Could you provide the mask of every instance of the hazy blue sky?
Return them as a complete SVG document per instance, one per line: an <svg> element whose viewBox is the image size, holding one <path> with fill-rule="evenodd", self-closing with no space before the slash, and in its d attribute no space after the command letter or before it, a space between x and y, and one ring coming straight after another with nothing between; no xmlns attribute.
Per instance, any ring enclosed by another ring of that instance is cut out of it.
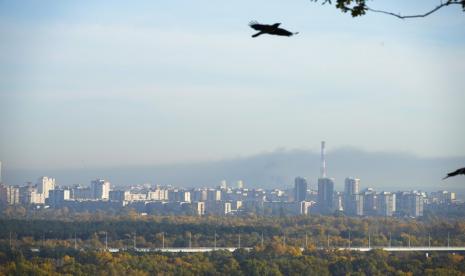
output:
<svg viewBox="0 0 465 276"><path fill-rule="evenodd" d="M465 89L465 15L458 6L444 9L424 19L402 20L377 13L354 19L329 6L323 6L307 1L241 1L63 1L0 1L0 158L5 166L12 168L54 168L158 164L210 160L249 155L281 148L318 149L320 140L326 140L329 148L351 146L370 151L400 151L428 157L465 155ZM253 30L246 26L251 19L266 23L282 22L284 28L301 33L292 38L264 36L252 39ZM428 10L439 1L377 1L372 2L373 8L384 8L405 13Z"/></svg>

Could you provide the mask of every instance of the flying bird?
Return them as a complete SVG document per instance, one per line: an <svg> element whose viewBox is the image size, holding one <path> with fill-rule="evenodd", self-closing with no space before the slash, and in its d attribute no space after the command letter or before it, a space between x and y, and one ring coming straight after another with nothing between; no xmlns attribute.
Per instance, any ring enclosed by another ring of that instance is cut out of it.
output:
<svg viewBox="0 0 465 276"><path fill-rule="evenodd" d="M446 177L443 178L443 180L449 177L457 176L457 175L461 174L465 175L465 167L463 168L457 169L456 171L448 173Z"/></svg>
<svg viewBox="0 0 465 276"><path fill-rule="evenodd" d="M250 27L258 31L260 31L259 32L253 35L252 36L252 37L256 37L262 34L266 34L282 36L292 36L298 34L298 32L293 33L285 29L279 27L281 23L276 23L272 25L261 24L255 21L253 21L249 23Z"/></svg>

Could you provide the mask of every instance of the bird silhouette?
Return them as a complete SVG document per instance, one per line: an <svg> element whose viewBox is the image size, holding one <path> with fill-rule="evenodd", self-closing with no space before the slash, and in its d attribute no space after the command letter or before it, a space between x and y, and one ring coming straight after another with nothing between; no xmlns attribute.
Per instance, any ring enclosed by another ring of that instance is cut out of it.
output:
<svg viewBox="0 0 465 276"><path fill-rule="evenodd" d="M252 36L252 37L256 37L263 34L277 35L280 36L292 36L298 34L298 32L293 33L285 29L279 27L281 23L276 23L272 25L261 24L255 21L253 21L249 23L250 27L258 31L260 31L259 32L253 35Z"/></svg>
<svg viewBox="0 0 465 276"><path fill-rule="evenodd" d="M446 177L443 178L443 180L449 177L457 176L457 175L461 174L465 175L465 167L463 168L457 169L456 171L448 173Z"/></svg>

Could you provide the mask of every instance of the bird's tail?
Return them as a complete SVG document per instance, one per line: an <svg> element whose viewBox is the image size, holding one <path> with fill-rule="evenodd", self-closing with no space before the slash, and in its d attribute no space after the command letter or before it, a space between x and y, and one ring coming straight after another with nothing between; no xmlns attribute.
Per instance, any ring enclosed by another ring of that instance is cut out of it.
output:
<svg viewBox="0 0 465 276"><path fill-rule="evenodd" d="M449 176L450 175L446 176L443 178L441 179L443 180L447 179Z"/></svg>
<svg viewBox="0 0 465 276"><path fill-rule="evenodd" d="M299 33L300 32L297 32L293 33L293 35L298 35Z"/></svg>

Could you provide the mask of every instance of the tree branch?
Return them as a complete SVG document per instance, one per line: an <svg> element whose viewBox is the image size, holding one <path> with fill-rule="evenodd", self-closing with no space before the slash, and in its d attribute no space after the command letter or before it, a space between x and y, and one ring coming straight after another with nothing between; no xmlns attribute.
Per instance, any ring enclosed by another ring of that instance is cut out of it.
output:
<svg viewBox="0 0 465 276"><path fill-rule="evenodd" d="M373 9L367 6L366 5L366 10L372 12L381 13L394 16L401 19L416 18L425 17L429 15L446 6L452 5L455 4L459 4L463 5L463 0L449 0L446 2L442 3L431 10L423 14L402 16L402 15L391 12L380 10Z"/></svg>
<svg viewBox="0 0 465 276"><path fill-rule="evenodd" d="M425 17L435 12L444 7L451 5L461 5L464 12L465 12L465 0L441 0L439 5L435 7L431 10L423 14L409 15L401 15L400 13L396 13L382 10L373 9L366 5L366 2L369 0L321 0L322 5L327 4L331 5L333 1L335 2L335 6L343 12L350 12L353 17L362 16L368 11L390 15L396 17L400 19L417 18ZM320 0L309 0L315 2L320 2Z"/></svg>

